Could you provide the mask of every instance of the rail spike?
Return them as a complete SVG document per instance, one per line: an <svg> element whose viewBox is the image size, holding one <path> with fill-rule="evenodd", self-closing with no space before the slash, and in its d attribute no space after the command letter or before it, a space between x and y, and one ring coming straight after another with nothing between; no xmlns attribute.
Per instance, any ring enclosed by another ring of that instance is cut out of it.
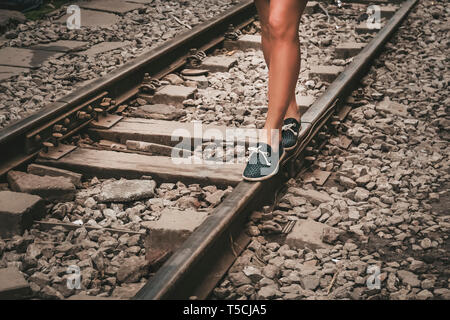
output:
<svg viewBox="0 0 450 320"><path fill-rule="evenodd" d="M153 78L148 74L150 73L145 73L144 76L144 78L139 88L139 92L141 93L153 95L158 87L160 87L160 83L159 80Z"/></svg>
<svg viewBox="0 0 450 320"><path fill-rule="evenodd" d="M200 66L202 62L206 57L206 53L203 51L199 50L195 48L191 48L189 52L189 54L187 58L186 57L186 62L189 67L196 67Z"/></svg>
<svg viewBox="0 0 450 320"><path fill-rule="evenodd" d="M228 40L235 41L237 41L242 34L242 33L239 29L235 30L235 28L233 24L229 24L227 32L224 34L224 38Z"/></svg>

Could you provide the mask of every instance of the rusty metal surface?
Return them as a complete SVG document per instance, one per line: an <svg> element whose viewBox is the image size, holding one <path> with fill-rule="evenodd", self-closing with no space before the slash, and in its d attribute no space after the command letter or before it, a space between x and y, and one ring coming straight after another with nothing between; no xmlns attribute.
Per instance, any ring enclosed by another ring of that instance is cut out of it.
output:
<svg viewBox="0 0 450 320"><path fill-rule="evenodd" d="M213 268L215 263L230 243L230 236L237 240L242 227L245 223L246 215L241 214L255 199L256 195L261 193L263 184L259 182L255 183L241 182L234 190L222 203L170 258L158 271L155 275L136 295L135 299L186 299L198 291L203 279Z"/></svg>

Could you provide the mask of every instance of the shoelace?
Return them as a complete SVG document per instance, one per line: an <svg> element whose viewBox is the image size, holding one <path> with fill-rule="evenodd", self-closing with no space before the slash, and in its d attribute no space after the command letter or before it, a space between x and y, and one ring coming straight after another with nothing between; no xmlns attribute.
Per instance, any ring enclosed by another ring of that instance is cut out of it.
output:
<svg viewBox="0 0 450 320"><path fill-rule="evenodd" d="M286 130L284 131L290 130L294 135L298 135L298 132L296 132L292 129L294 128L296 124L294 123L288 123L290 124L286 124L282 126L282 130Z"/></svg>
<svg viewBox="0 0 450 320"><path fill-rule="evenodd" d="M271 162L268 160L267 155L268 157L268 152L265 152L261 150L262 145L257 146L259 147L249 147L249 151L250 153L248 158L248 162L249 161L253 154L261 154L263 158L266 163L266 165L271 166Z"/></svg>

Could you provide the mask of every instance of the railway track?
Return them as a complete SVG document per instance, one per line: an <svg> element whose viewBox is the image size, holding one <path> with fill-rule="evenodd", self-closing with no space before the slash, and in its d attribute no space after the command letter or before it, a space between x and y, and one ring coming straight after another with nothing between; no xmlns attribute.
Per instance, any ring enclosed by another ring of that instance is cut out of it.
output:
<svg viewBox="0 0 450 320"><path fill-rule="evenodd" d="M302 116L301 143L276 177L266 182L250 183L241 181L242 162L213 166L207 162L182 168L171 161L169 155L174 151L187 150L188 157L196 154L195 144L207 143L209 139L196 131L196 126L186 114L178 115L178 122L138 117L140 106L158 102L190 107L185 101L195 97L195 87L183 87L186 92L162 93L165 87L158 81L174 71L185 73L185 79L197 79L197 86L202 85L198 77L217 70L226 72L239 61L233 55L242 51L245 46L259 47L254 38L244 40L236 30L249 30L255 27L255 9L251 1L245 1L213 20L199 26L114 72L106 78L98 80L27 119L18 122L0 132L0 144L4 154L0 168L0 173L3 178L12 170L22 169L31 162L51 167L82 173L87 177L137 179L147 175L158 184L179 181L188 184L205 186L214 185L220 188L232 187L232 191L210 211L206 218L185 241L174 249L161 248L152 253L156 269L149 282L140 289L133 299L185 299L191 297L206 299L241 251L248 245L250 237L243 231L249 211L273 203L274 189L278 190L284 182L310 163L329 135L343 121L350 109L344 101L383 46L417 1L411 0L401 3L395 12L391 9L390 17L376 35L365 36L369 41L364 47L343 49L343 69L333 73L309 70L323 80L325 90L317 92L318 97ZM39 226L76 229L80 226L63 221L59 223L40 221ZM113 227L106 230L112 234L143 234L142 229L128 230ZM233 143L246 146L253 138L233 132ZM211 54L214 49L219 49L221 62L206 60L204 52ZM179 145L171 139L175 129L184 129L180 136L187 145ZM223 134L229 127L210 125L204 128ZM356 6L355 17L364 12L365 6ZM89 138L80 137L80 132L88 133ZM320 12L324 7L318 6L311 9ZM152 248L146 245L147 259ZM96 231L97 227L85 226L90 230ZM160 114L154 108L151 114ZM374 32L360 29L360 32ZM234 148L232 154L239 153Z"/></svg>

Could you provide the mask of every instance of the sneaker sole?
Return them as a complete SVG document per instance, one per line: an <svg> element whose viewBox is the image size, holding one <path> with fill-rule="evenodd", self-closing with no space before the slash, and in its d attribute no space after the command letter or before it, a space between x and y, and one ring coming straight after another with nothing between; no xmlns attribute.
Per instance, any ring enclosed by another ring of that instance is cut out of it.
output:
<svg viewBox="0 0 450 320"><path fill-rule="evenodd" d="M281 162L285 157L286 156L286 152L283 152L283 153L277 164L277 165L274 171L270 174L269 175L257 178L251 178L245 177L243 174L242 176L244 180L249 181L255 182L256 181L263 181L268 179L272 177L277 174L279 170L279 166Z"/></svg>
<svg viewBox="0 0 450 320"><path fill-rule="evenodd" d="M284 147L284 150L288 151L292 151L294 149L298 146L298 140L297 138L295 145L294 145L290 147Z"/></svg>

